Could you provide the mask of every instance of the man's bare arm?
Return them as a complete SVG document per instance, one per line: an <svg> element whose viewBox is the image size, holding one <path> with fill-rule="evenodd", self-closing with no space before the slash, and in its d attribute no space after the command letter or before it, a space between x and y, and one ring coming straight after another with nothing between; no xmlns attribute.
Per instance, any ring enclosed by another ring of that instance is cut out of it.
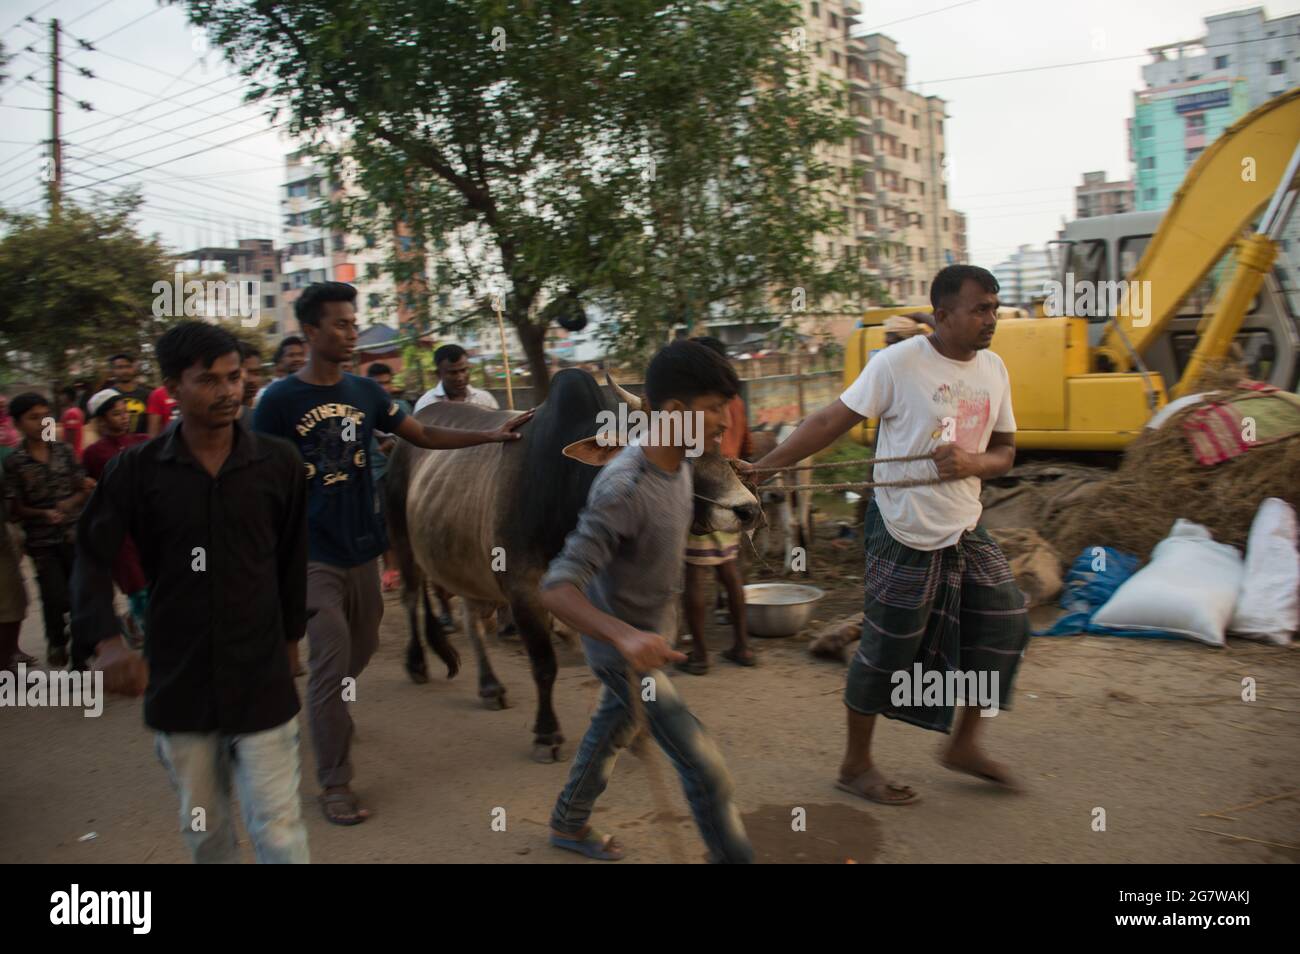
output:
<svg viewBox="0 0 1300 954"><path fill-rule="evenodd" d="M532 418L534 411L530 410L504 423L501 427L491 431L462 429L420 424L413 416L406 416L396 430L397 435L413 444L428 449L451 449L473 446L485 443L514 441L523 437L515 430Z"/></svg>
<svg viewBox="0 0 1300 954"><path fill-rule="evenodd" d="M987 450L982 453L966 452L953 443L942 444L934 451L934 460L941 480L952 480L976 477L982 480L990 480L1004 475L1012 469L1015 459L1015 440L1013 432L994 432L991 436Z"/></svg>
<svg viewBox="0 0 1300 954"><path fill-rule="evenodd" d="M805 419L787 439L754 464L754 468L783 467L802 461L828 446L854 426L862 421L863 417L850 409L838 398Z"/></svg>

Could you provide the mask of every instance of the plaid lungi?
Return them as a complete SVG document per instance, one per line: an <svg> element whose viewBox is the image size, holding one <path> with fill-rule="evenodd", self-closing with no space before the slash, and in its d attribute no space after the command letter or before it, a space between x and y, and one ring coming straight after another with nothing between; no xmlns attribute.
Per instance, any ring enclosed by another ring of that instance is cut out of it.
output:
<svg viewBox="0 0 1300 954"><path fill-rule="evenodd" d="M946 733L952 727L954 700L945 696L940 704L894 706L894 672L914 673L919 662L922 673L957 671L980 674L992 685L991 675L997 675L998 708L1008 708L1012 683L1030 635L1024 595L1018 588L1004 555L982 527L964 533L956 544L936 551L919 551L903 545L889 533L873 499L864 521L866 553L864 622L859 646L850 664L845 694L846 706L863 714L880 714Z"/></svg>

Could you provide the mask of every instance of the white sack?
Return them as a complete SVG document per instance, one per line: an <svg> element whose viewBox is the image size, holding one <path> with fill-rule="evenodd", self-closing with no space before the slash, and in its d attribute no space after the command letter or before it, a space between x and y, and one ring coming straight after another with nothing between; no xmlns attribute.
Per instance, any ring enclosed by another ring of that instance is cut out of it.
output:
<svg viewBox="0 0 1300 954"><path fill-rule="evenodd" d="M1228 630L1235 635L1287 646L1300 624L1300 553L1297 549L1297 516L1290 504L1279 498L1267 498L1260 506L1253 520L1248 540L1243 583Z"/></svg>

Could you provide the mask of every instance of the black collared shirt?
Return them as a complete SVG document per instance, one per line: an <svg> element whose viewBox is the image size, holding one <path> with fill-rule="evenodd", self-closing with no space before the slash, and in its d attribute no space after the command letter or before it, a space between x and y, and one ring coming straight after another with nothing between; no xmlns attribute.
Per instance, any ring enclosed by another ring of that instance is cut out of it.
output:
<svg viewBox="0 0 1300 954"><path fill-rule="evenodd" d="M113 607L112 565L127 533L136 542L150 594L144 651L150 668L144 706L145 723L162 732L252 733L281 725L297 713L299 706L285 644L302 638L306 623L306 484L302 459L291 443L234 425L233 449L214 479L193 456L181 436L183 420L153 440L120 453L109 463L78 524L72 588L72 636L76 652L90 656L98 643L121 632Z"/></svg>

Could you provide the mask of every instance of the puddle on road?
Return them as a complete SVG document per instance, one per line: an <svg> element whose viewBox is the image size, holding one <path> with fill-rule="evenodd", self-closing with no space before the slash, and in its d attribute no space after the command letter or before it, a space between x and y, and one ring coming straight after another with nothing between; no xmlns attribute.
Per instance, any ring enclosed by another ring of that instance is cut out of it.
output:
<svg viewBox="0 0 1300 954"><path fill-rule="evenodd" d="M756 863L781 864L842 864L850 861L861 864L871 862L879 848L881 837L881 824L867 813L842 804L809 804L799 805L765 805L741 816L754 848ZM805 831L792 830L793 810L797 806L804 809Z"/></svg>

